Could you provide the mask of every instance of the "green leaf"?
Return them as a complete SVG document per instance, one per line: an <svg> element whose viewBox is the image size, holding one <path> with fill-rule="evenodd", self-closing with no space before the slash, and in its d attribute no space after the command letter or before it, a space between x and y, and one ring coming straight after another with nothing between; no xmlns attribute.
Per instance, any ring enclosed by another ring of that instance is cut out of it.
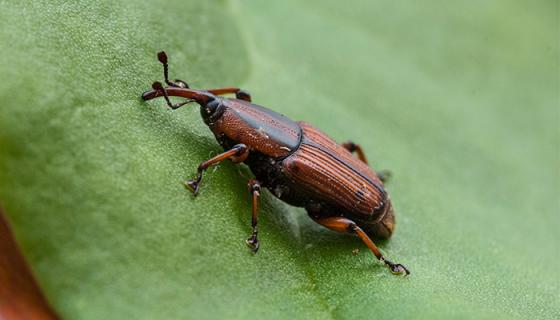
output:
<svg viewBox="0 0 560 320"><path fill-rule="evenodd" d="M479 1L456 3L439 2L323 1L46 1L20 2L0 0L0 194L23 248L50 301L65 319L175 319L320 318L365 319L442 318L555 319L560 316L559 237L559 87L558 2ZM253 257L243 243L250 232L250 200L245 186L251 171L227 162L206 176L200 196L194 200L181 184L193 175L198 163L221 151L193 105L171 112L162 101L143 103L138 96L163 74L154 54L161 49L169 53L171 78L180 78L197 88L236 86L248 89L257 103L319 127L340 141L351 139L361 144L375 169L390 169L395 174L388 187L397 211L397 231L391 240L379 244L388 257L408 266L413 273L408 279L390 275L356 237L337 234L312 224L301 209L289 207L265 192L260 224L261 251Z"/></svg>

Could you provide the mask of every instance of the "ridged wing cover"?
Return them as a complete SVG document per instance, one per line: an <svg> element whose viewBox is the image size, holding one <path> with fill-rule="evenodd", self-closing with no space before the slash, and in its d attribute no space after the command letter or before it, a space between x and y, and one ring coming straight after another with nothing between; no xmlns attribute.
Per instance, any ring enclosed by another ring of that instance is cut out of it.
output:
<svg viewBox="0 0 560 320"><path fill-rule="evenodd" d="M383 206L387 198L383 185L375 173L370 168L335 141L316 128L304 122L298 122L303 132L302 142L298 150L284 160L284 167L290 179L303 186L317 197L334 207L365 217L374 218Z"/></svg>

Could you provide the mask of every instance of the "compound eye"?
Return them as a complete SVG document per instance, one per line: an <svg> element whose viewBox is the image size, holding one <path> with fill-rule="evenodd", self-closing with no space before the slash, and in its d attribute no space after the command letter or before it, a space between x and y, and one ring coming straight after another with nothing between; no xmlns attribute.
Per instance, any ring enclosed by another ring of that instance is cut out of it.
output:
<svg viewBox="0 0 560 320"><path fill-rule="evenodd" d="M212 116L219 108L221 104L220 102L216 101L212 101L202 108L206 116Z"/></svg>
<svg viewBox="0 0 560 320"><path fill-rule="evenodd" d="M206 122L213 122L217 120L223 113L225 107L223 105L221 100L220 99L216 99L212 101L201 107L201 114L203 118Z"/></svg>

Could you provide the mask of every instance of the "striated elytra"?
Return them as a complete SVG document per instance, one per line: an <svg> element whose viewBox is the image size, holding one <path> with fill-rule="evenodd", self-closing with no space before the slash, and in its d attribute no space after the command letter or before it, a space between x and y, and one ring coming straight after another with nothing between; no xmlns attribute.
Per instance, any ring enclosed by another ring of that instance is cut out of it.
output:
<svg viewBox="0 0 560 320"><path fill-rule="evenodd" d="M163 64L166 87L160 82L154 82L151 90L141 94L144 101L164 96L169 107L175 109L192 102L199 104L202 118L214 134L216 139L225 151L199 165L197 177L184 183L197 196L204 171L208 168L226 159L248 165L256 178L249 181L249 191L252 197L252 233L246 242L255 254L259 247L257 223L258 217L258 202L262 186L266 188L279 199L291 205L305 208L314 221L332 230L356 234L393 273L406 275L410 273L405 266L388 261L370 238L390 238L395 228L395 216L390 198L384 187L387 173L377 173L370 168L360 146L352 142L339 144L318 129L304 122L295 122L280 114L251 102L251 97L247 91L232 87L206 90L191 89L186 82L180 80L170 81L168 77L167 55L163 52L158 52L158 60ZM184 102L172 104L168 96L187 98ZM225 94L235 94L235 98L219 97ZM352 156L353 151L357 153L358 158Z"/></svg>

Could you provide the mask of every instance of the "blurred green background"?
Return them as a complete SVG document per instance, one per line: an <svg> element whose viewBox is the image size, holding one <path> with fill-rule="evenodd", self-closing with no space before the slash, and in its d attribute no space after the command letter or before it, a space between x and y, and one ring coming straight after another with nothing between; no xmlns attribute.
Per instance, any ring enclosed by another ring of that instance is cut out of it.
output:
<svg viewBox="0 0 560 320"><path fill-rule="evenodd" d="M419 2L363 1L25 1L2 0L0 10L0 196L31 265L52 304L66 319L244 319L261 317L295 319L449 319L558 319L560 315L560 190L559 1L425 1ZM243 243L250 232L250 199L245 187L251 172L227 162L208 174L199 197L194 200L181 183L192 176L198 163L221 151L193 105L171 112L162 101L143 103L138 96L163 75L154 53L165 49L170 57L171 77L183 79L196 88L238 86L250 90L254 101L298 120L310 121L341 142L350 139L362 145L374 169L392 169L393 178L388 185L397 213L397 230L392 239L379 245L389 257L410 267L410 278L392 277L357 238L332 232L310 223L303 210L286 206L265 191L260 226L261 251L253 257Z"/></svg>

